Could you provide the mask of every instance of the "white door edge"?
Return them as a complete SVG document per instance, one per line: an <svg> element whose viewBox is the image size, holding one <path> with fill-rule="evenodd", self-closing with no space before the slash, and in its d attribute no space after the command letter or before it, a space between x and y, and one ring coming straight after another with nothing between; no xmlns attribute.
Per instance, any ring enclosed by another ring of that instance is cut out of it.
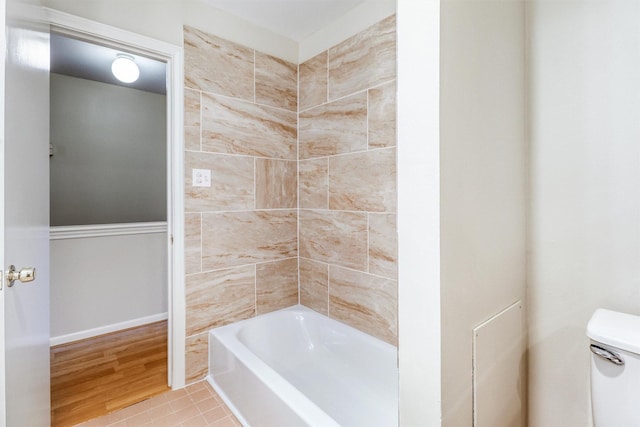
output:
<svg viewBox="0 0 640 427"><path fill-rule="evenodd" d="M184 162L183 119L184 115L183 98L183 48L179 46L66 13L52 9L44 8L47 22L57 31L75 35L88 40L92 39L110 42L119 46L123 46L167 62L167 207L168 290L168 384L174 389L185 387L185 336L186 314L185 309L184 230ZM6 0L0 0L1 4Z"/></svg>
<svg viewBox="0 0 640 427"><path fill-rule="evenodd" d="M0 35L0 57L3 58L0 62L0 164L4 168L5 144L5 63L4 58L6 58L6 0L0 0ZM4 372L5 372L5 339L4 290L0 290L0 307L2 310L0 313L0 374L0 412L0 427L6 427L6 384ZM5 207L5 190L4 173L0 173L0 285L4 288L5 247L4 232L5 221L4 217Z"/></svg>
<svg viewBox="0 0 640 427"><path fill-rule="evenodd" d="M0 427L6 427L7 423L7 419L5 415L7 412L6 404L7 405L6 391L7 387L4 374L5 370L4 349L4 291L0 290L0 323L0 371L4 375L0 375L0 415ZM4 269L5 262L4 255L4 173L0 173L0 231L0 271L0 283L4 290ZM0 63L0 165L4 166L4 93L5 65L3 59ZM0 0L0 28L3 28L0 32L0 57L6 58L7 43L5 34L7 10L7 4L5 0Z"/></svg>

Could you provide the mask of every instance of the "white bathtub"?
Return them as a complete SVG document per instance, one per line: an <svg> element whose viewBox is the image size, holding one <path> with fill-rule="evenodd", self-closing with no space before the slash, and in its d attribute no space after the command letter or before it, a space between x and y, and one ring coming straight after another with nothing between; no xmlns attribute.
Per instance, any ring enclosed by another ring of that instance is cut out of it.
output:
<svg viewBox="0 0 640 427"><path fill-rule="evenodd" d="M340 426L347 427L382 427L398 425L398 376L396 347L299 305L289 308L273 312L212 330L209 336L209 371L208 380L241 422L246 426L265 427L313 426L318 427Z"/></svg>

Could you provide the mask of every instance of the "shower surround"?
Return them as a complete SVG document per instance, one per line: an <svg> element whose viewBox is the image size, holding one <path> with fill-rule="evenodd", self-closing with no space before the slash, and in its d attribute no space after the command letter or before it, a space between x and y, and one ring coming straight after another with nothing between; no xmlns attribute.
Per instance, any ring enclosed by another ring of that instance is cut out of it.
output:
<svg viewBox="0 0 640 427"><path fill-rule="evenodd" d="M185 71L185 131L186 375L187 383L202 379L207 373L207 330L299 303L397 346L396 176L395 91L396 53L395 16L391 16L299 65L293 64L190 27L184 27ZM191 176L193 169L211 169L211 188L192 187Z"/></svg>

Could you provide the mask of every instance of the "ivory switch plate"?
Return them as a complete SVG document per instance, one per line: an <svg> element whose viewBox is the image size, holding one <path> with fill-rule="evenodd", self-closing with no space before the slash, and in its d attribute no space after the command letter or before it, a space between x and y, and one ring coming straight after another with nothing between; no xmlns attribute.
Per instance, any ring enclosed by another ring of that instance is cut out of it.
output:
<svg viewBox="0 0 640 427"><path fill-rule="evenodd" d="M192 186L197 187L211 187L211 170L205 169L192 169Z"/></svg>

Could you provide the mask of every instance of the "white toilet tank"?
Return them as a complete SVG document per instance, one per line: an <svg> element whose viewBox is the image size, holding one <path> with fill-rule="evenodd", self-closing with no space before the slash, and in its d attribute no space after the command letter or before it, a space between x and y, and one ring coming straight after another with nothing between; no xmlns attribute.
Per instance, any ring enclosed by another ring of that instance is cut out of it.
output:
<svg viewBox="0 0 640 427"><path fill-rule="evenodd" d="M623 313L602 309L596 309L587 326L587 334L591 341L591 395L594 423L595 427L625 427L640 426L640 316Z"/></svg>

